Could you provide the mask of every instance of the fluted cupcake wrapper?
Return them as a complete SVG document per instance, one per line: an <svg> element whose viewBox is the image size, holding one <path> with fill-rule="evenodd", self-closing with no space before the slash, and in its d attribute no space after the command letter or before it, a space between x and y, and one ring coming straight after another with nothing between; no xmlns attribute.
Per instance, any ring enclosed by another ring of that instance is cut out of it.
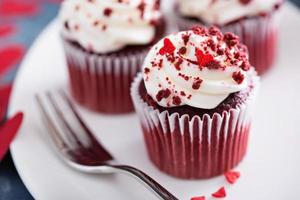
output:
<svg viewBox="0 0 300 200"><path fill-rule="evenodd" d="M243 158L246 152L251 123L252 113L252 106L256 96L257 90L257 86L252 90L247 102L236 109L232 109L228 112L224 111L222 115L216 113L211 117L205 114L201 119L198 115L191 118L187 115L180 116L177 112L170 115L168 111L161 112L144 102L139 93L139 86L142 80L142 76L140 73L132 84L131 90L131 94L136 111L140 119L146 145L150 159L159 169L173 176L186 179L198 179L209 178L223 173L235 167Z"/></svg>
<svg viewBox="0 0 300 200"><path fill-rule="evenodd" d="M219 26L219 27L223 33L228 32L232 32L239 36L241 42L245 44L248 48L249 53L250 57L250 62L256 69L259 74L262 74L269 70L274 64L276 60L277 53L278 39L278 31L279 11L275 11L265 16L259 16L251 18L246 18L227 25ZM204 25L199 21L192 19L185 18L177 15L177 19L178 25L180 30L186 30L191 28L197 25Z"/></svg>
<svg viewBox="0 0 300 200"><path fill-rule="evenodd" d="M69 42L63 39L63 41L66 57L69 72L70 86L73 97L77 101L82 105L94 111L105 113L114 114L132 112L133 110L133 105L130 96L130 85L135 76L140 70L141 65L146 54L146 50L143 51L127 53L121 56L99 55L88 53Z"/></svg>

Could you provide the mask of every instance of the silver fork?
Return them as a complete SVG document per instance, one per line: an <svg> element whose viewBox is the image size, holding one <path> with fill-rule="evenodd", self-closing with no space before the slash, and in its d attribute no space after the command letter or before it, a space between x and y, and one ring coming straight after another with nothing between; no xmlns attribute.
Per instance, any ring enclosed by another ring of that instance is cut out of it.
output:
<svg viewBox="0 0 300 200"><path fill-rule="evenodd" d="M79 115L71 101L63 91L56 93L46 93L46 95L36 95L36 99L38 107L43 117L44 122L48 129L48 133L52 140L60 158L68 165L74 169L82 172L95 174L112 173L117 173L121 172L130 175L138 180L142 183L160 199L167 200L177 200L177 198L152 178L140 170L128 165L111 164L113 157L100 143L94 136L90 130L85 124Z"/></svg>

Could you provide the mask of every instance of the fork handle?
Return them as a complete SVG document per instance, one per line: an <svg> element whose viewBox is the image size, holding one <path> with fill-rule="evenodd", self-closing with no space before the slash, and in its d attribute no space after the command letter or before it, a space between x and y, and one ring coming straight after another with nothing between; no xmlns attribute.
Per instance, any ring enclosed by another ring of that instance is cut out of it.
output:
<svg viewBox="0 0 300 200"><path fill-rule="evenodd" d="M113 165L115 166L110 166L118 170L120 170L127 173L127 174L131 175L135 178L140 181L150 190L155 193L157 197L163 200L178 200L178 198L177 198L173 195L166 189L153 179L149 176L140 170L130 166L124 165Z"/></svg>

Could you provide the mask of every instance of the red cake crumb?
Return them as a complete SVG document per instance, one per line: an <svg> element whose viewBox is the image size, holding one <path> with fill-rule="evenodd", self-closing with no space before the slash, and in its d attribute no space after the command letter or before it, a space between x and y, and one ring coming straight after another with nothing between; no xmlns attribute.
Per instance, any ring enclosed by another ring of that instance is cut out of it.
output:
<svg viewBox="0 0 300 200"><path fill-rule="evenodd" d="M180 97L176 96L174 96L173 99L172 103L175 105L179 106L181 103L181 101Z"/></svg>
<svg viewBox="0 0 300 200"><path fill-rule="evenodd" d="M250 3L252 0L239 0L240 3L245 5Z"/></svg>
<svg viewBox="0 0 300 200"><path fill-rule="evenodd" d="M145 7L146 5L144 1L143 1L138 5L137 9L138 8L139 11L140 9L140 17L143 18L144 17Z"/></svg>
<svg viewBox="0 0 300 200"><path fill-rule="evenodd" d="M150 72L150 69L146 67L144 70L144 73L147 74Z"/></svg>
<svg viewBox="0 0 300 200"><path fill-rule="evenodd" d="M224 187L221 187L219 190L212 194L213 197L218 198L222 198L226 197L226 192Z"/></svg>
<svg viewBox="0 0 300 200"><path fill-rule="evenodd" d="M180 71L181 70L180 66L183 62L183 59L182 58L178 58L174 65L177 70Z"/></svg>
<svg viewBox="0 0 300 200"><path fill-rule="evenodd" d="M170 96L171 92L169 89L164 89L166 90L161 90L157 93L156 98L159 103L163 98L168 98Z"/></svg>
<svg viewBox="0 0 300 200"><path fill-rule="evenodd" d="M200 88L201 84L203 81L203 79L202 81L199 77L199 79L196 79L193 84L192 87L194 90L198 90Z"/></svg>
<svg viewBox="0 0 300 200"><path fill-rule="evenodd" d="M204 27L200 26L196 26L192 28L192 32L193 30L194 34L201 35L203 36L208 35L208 30Z"/></svg>
<svg viewBox="0 0 300 200"><path fill-rule="evenodd" d="M184 55L186 53L187 49L186 47L181 47L179 50L179 54Z"/></svg>
<svg viewBox="0 0 300 200"><path fill-rule="evenodd" d="M174 45L173 44L170 39L166 38L164 40L164 46L159 50L159 54L162 55L164 55L168 53L168 54L172 54L175 50L176 49Z"/></svg>
<svg viewBox="0 0 300 200"><path fill-rule="evenodd" d="M226 44L230 47L232 47L238 44L239 43L239 39L238 36L234 35L233 33L229 32L230 33L225 33L223 39L225 43L226 41Z"/></svg>
<svg viewBox="0 0 300 200"><path fill-rule="evenodd" d="M240 178L240 172L234 171L230 171L226 173L225 172L225 177L228 182L228 183L233 184Z"/></svg>
<svg viewBox="0 0 300 200"><path fill-rule="evenodd" d="M187 45L188 41L189 43L190 34L188 33L184 34L182 34L182 39L185 45Z"/></svg>
<svg viewBox="0 0 300 200"><path fill-rule="evenodd" d="M108 17L112 14L113 10L110 8L105 8L103 12L104 15Z"/></svg>
<svg viewBox="0 0 300 200"><path fill-rule="evenodd" d="M239 84L243 83L245 77L244 76L239 70L238 72L234 72L232 76L232 77L236 83L237 82Z"/></svg>

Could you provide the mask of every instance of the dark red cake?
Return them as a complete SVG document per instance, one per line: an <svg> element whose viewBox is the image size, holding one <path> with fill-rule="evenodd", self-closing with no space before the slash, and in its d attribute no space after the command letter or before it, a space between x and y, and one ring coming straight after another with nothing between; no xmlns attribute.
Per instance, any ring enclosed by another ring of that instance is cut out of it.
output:
<svg viewBox="0 0 300 200"><path fill-rule="evenodd" d="M150 51L144 62L144 71L138 75L132 85L131 94L136 111L140 119L149 156L152 162L161 170L173 176L186 179L208 178L222 174L236 166L243 158L246 152L252 117L252 108L259 84L258 77L249 63L245 49L239 42L236 36L231 33L222 35L218 29L214 27L207 29L198 26L192 30L171 35L158 42ZM218 94L225 95L224 98L219 98ZM216 97L219 101L214 101Z"/></svg>

